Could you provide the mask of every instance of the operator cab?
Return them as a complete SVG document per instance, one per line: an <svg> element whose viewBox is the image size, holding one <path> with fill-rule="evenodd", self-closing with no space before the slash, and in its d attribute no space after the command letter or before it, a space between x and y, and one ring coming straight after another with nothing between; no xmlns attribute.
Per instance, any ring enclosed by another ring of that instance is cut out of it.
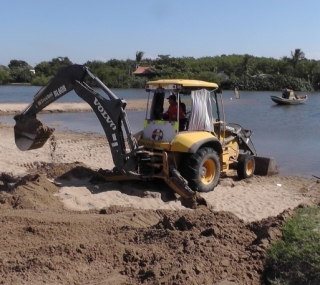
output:
<svg viewBox="0 0 320 285"><path fill-rule="evenodd" d="M145 141L153 141L153 146L156 142L159 145L161 141L170 143L179 132L206 130L210 132L214 132L214 126L213 121L220 120L218 107L216 103L216 91L218 91L218 84L197 80L175 79L164 79L166 80L149 81L146 85L146 91L149 95L146 116L144 123L144 129L141 139ZM173 120L162 115L169 109L169 97L175 99L176 103L176 113ZM146 147L149 143L144 142Z"/></svg>

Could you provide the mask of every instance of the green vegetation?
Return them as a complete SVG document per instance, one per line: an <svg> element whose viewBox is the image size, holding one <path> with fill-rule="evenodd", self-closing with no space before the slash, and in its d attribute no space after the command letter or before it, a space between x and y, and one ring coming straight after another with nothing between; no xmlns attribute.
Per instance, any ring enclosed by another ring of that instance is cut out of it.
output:
<svg viewBox="0 0 320 285"><path fill-rule="evenodd" d="M134 76L133 73L139 66L144 66L151 67L151 75L152 79L164 78L191 78L216 82L224 89L233 89L236 85L241 90L266 90L279 91L286 87L290 86L297 91L311 91L320 89L320 61L306 59L304 53L299 49L294 49L289 57L285 56L279 59L260 57L255 57L247 54L243 55L225 55L210 57L203 57L199 58L187 57L176 58L169 55L158 55L157 59L144 58L144 51L137 51L135 55L135 59L122 60L112 59L106 62L98 61L87 61L85 64L104 82L111 88L144 88L145 84L149 77ZM55 75L57 71L66 66L73 64L68 57L58 57L49 61L45 61L38 64L33 68L27 63L21 60L11 60L8 66L0 66L0 84L17 83L30 83L33 85L45 85L50 78Z"/></svg>
<svg viewBox="0 0 320 285"><path fill-rule="evenodd" d="M271 284L320 284L320 207L311 207L309 208L298 208L294 217L286 223L283 229L283 235L282 239L277 241L267 252L266 277Z"/></svg>
<svg viewBox="0 0 320 285"><path fill-rule="evenodd" d="M0 67L0 84L8 84L11 80L11 78L9 74L9 71L5 69Z"/></svg>

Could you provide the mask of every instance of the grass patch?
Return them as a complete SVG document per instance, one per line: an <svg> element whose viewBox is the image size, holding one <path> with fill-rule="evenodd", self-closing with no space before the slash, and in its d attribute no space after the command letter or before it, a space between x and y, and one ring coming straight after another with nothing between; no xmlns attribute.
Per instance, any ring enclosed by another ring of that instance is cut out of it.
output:
<svg viewBox="0 0 320 285"><path fill-rule="evenodd" d="M295 285L302 284L320 284L320 207L306 207L304 208L298 208L294 217L285 224L283 228L283 235L282 239L273 244L267 252L267 258L265 274L266 280L268 280L269 284L284 284L288 285L295 284Z"/></svg>

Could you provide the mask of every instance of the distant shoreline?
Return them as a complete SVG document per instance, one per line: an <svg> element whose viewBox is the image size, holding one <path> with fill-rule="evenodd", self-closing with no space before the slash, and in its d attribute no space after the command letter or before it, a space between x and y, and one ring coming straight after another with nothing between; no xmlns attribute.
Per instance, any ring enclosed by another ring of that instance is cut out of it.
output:
<svg viewBox="0 0 320 285"><path fill-rule="evenodd" d="M5 85L18 86L16 85L21 86L35 86L30 84L32 83L10 83Z"/></svg>
<svg viewBox="0 0 320 285"><path fill-rule="evenodd" d="M76 102L72 103L73 102L67 102L63 103L53 103L46 107L46 108L39 112L40 114L47 113L57 113L92 112L92 108L85 102L79 102L81 103ZM30 104L28 103L0 103L0 115L5 115L18 114ZM127 104L125 110L134 110L138 111L141 110L145 110L147 106L147 99L128 99L130 100L125 100Z"/></svg>

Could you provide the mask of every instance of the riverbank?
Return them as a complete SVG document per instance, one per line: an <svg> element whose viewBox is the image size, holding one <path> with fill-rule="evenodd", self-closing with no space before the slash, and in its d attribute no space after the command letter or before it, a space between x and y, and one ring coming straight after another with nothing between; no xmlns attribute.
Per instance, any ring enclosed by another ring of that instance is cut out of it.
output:
<svg viewBox="0 0 320 285"><path fill-rule="evenodd" d="M79 102L71 103L73 102L63 103L55 102L44 108L40 113L45 113L78 112L92 112L92 108L85 102ZM29 105L28 103L0 103L0 115L4 115L17 114L19 113ZM126 100L127 104L125 110L142 110L146 109L147 103L147 99L132 99L130 100Z"/></svg>
<svg viewBox="0 0 320 285"><path fill-rule="evenodd" d="M286 209L295 207L306 200L306 195L310 186L319 188L318 184L314 184L315 180L290 175L256 176L248 180L237 181L236 176L223 178L213 192L200 194L218 211L231 211L244 221L253 221L276 215ZM109 146L104 135L97 135L64 131L55 131L55 148L53 153L52 146L48 141L41 149L21 152L14 143L13 124L0 123L1 138L0 151L1 155L0 172L10 173L14 176L23 176L35 170L38 171L50 163L67 164L83 163L89 168L94 170L103 169L112 169L114 166ZM100 193L106 203L102 206L109 206L115 203L122 205L129 205L140 208L145 207L152 209L162 208L175 209L184 209L178 199L172 203L159 203L159 196L154 200L154 204L149 200L146 204L140 200L137 204L136 198L126 196L124 200L114 198L110 192ZM78 206L76 202L83 199L76 197L78 193L65 189L65 195L74 199L68 200L69 207L75 210L87 210L101 207L101 201L95 200L95 196L88 193L87 183L79 188L79 195L87 196ZM157 186L147 183L150 191L157 191ZM113 191L119 191L118 187L123 187L115 182Z"/></svg>
<svg viewBox="0 0 320 285"><path fill-rule="evenodd" d="M12 86L35 86L30 84L32 83L10 83L5 85Z"/></svg>

